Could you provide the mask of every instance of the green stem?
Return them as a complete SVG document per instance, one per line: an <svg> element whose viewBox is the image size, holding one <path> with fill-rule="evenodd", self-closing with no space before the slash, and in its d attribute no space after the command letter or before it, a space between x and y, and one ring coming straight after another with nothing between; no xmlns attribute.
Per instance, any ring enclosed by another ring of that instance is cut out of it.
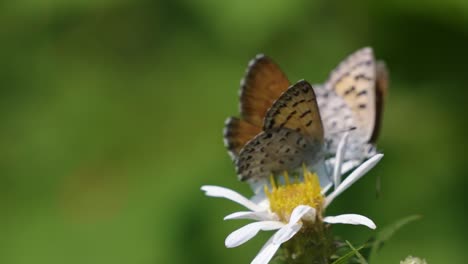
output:
<svg viewBox="0 0 468 264"><path fill-rule="evenodd" d="M312 223L304 223L303 229L290 240L282 245L281 250L278 252L276 260L284 263L299 264L326 264L331 263L330 259L336 250L331 234L329 226L324 224L321 222Z"/></svg>

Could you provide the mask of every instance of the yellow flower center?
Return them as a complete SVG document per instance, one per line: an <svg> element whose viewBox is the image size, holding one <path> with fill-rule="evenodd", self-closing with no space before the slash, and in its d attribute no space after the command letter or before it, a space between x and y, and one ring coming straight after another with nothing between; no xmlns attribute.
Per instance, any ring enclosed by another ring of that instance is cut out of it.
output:
<svg viewBox="0 0 468 264"><path fill-rule="evenodd" d="M265 193L269 200L271 211L276 213L282 222L288 222L292 212L298 205L307 205L317 209L317 217L320 217L324 198L321 192L318 176L316 174L309 171L304 166L304 179L302 183L297 180L295 180L292 184L286 171L284 176L285 184L280 186L275 183L273 176L271 178L271 184L272 188L270 191L265 185Z"/></svg>

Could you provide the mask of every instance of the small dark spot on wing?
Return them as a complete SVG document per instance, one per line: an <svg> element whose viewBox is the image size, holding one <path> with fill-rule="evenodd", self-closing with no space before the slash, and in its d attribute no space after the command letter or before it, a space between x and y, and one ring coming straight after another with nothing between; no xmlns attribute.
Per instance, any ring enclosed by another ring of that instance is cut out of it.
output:
<svg viewBox="0 0 468 264"><path fill-rule="evenodd" d="M356 81L360 80L361 79L369 81L372 81L372 78L367 76L364 74L359 74L354 77Z"/></svg>
<svg viewBox="0 0 468 264"><path fill-rule="evenodd" d="M306 115L311 113L312 112L310 109L300 115L299 117L302 118L306 116Z"/></svg>
<svg viewBox="0 0 468 264"><path fill-rule="evenodd" d="M287 121L291 119L297 112L295 109L294 111L289 114L286 119Z"/></svg>
<svg viewBox="0 0 468 264"><path fill-rule="evenodd" d="M349 89L344 92L345 97L346 96L355 91L356 90L355 86L351 86Z"/></svg>
<svg viewBox="0 0 468 264"><path fill-rule="evenodd" d="M356 94L357 97L365 95L367 95L367 90L363 90L359 92Z"/></svg>
<svg viewBox="0 0 468 264"><path fill-rule="evenodd" d="M305 102L307 100L303 99L301 100L300 100L294 103L292 106L295 107L300 104Z"/></svg>

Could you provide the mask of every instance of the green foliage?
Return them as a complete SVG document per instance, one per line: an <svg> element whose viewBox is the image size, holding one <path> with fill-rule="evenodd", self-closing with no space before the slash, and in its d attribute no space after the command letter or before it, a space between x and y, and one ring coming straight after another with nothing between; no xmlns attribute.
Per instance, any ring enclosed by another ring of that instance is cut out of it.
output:
<svg viewBox="0 0 468 264"><path fill-rule="evenodd" d="M368 264L368 263L359 251L348 241L346 241L347 244L358 258L359 263L364 264Z"/></svg>
<svg viewBox="0 0 468 264"><path fill-rule="evenodd" d="M390 240L394 235L398 231L403 227L417 220L421 219L421 216L417 215L412 215L399 220L383 228L379 229L375 236L371 238L369 242L357 248L354 247L349 241L345 241L347 245L351 250L347 252L337 259L331 264L339 264L350 263L351 260L356 261L362 264L373 263L376 257L378 252L386 242ZM359 251L367 251L364 255ZM368 260L367 262L366 257Z"/></svg>
<svg viewBox="0 0 468 264"><path fill-rule="evenodd" d="M413 222L421 219L421 215L412 215L399 220L381 229L371 241L373 241L369 243L371 249L369 257L370 264L376 257L378 250L380 250L384 244L392 238L394 234L398 231L403 227Z"/></svg>
<svg viewBox="0 0 468 264"><path fill-rule="evenodd" d="M362 257L362 261L361 259L362 255L358 252L366 247L364 246L366 245L359 246L361 247L356 248L353 246L347 241L346 241L351 250L346 253L333 262L332 264L345 264L349 263L351 259L352 259L356 256L358 256L361 263L368 263ZM363 259L364 262L362 262Z"/></svg>

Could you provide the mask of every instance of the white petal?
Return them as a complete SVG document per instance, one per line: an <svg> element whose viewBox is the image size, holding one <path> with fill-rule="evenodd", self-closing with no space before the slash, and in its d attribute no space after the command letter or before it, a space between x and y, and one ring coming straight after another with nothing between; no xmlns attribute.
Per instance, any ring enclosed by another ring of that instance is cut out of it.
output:
<svg viewBox="0 0 468 264"><path fill-rule="evenodd" d="M269 200L268 199L264 192L263 191L261 192L256 194L250 198L250 202L251 201L260 206L263 208L270 208Z"/></svg>
<svg viewBox="0 0 468 264"><path fill-rule="evenodd" d="M346 132L342 137L338 145L336 153L336 160L334 168L333 175L334 188L336 189L339 185L341 182L341 177L342 175L341 170L344 154L345 148L346 150L347 139L349 135L349 132Z"/></svg>
<svg viewBox="0 0 468 264"><path fill-rule="evenodd" d="M342 162L341 169L341 175L343 175L350 171L352 169L356 167L361 164L361 161L354 159L350 160L347 160ZM330 158L326 161L329 163L329 166L335 166L336 162L336 158L332 157L334 158ZM332 174L333 172L333 171L329 173Z"/></svg>
<svg viewBox="0 0 468 264"><path fill-rule="evenodd" d="M344 214L342 215L325 217L323 221L328 223L335 224L346 224L359 225L363 225L368 227L372 229L375 229L376 227L375 223L370 219L364 216L356 214Z"/></svg>
<svg viewBox="0 0 468 264"><path fill-rule="evenodd" d="M301 228L302 227L302 223L294 223L296 224L288 225L287 225L278 230L273 237L273 243L277 244L281 244L287 241L293 237Z"/></svg>
<svg viewBox="0 0 468 264"><path fill-rule="evenodd" d="M300 219L304 217L308 219L315 219L316 211L316 209L306 205L300 205L296 207L291 214L288 225L292 225L297 223Z"/></svg>
<svg viewBox="0 0 468 264"><path fill-rule="evenodd" d="M281 244L277 244L273 243L273 235L265 244L257 255L251 263L252 264L267 264L272 258L276 252L279 248Z"/></svg>
<svg viewBox="0 0 468 264"><path fill-rule="evenodd" d="M273 243L280 244L286 242L298 232L303 224L298 222L302 219L306 219L315 220L316 213L315 209L309 206L303 205L298 205L293 211L290 216L289 223L280 229L273 237Z"/></svg>
<svg viewBox="0 0 468 264"><path fill-rule="evenodd" d="M206 195L208 196L225 198L233 201L253 211L263 211L267 208L263 208L236 192L232 190L223 187L206 185L201 187L201 190L205 191Z"/></svg>
<svg viewBox="0 0 468 264"><path fill-rule="evenodd" d="M248 219L261 221L268 220L278 220L278 217L274 214L266 211L262 212L243 211L241 212L236 212L224 217L224 220L241 219Z"/></svg>
<svg viewBox="0 0 468 264"><path fill-rule="evenodd" d="M229 248L236 247L246 242L252 238L261 230L275 230L279 229L285 225L284 223L277 221L263 221L259 222L255 222L244 226L231 233L225 240L225 245Z"/></svg>
<svg viewBox="0 0 468 264"><path fill-rule="evenodd" d="M324 195L330 190L333 185L331 182L329 183L325 186L322 188L321 193L323 195Z"/></svg>
<svg viewBox="0 0 468 264"><path fill-rule="evenodd" d="M342 163L341 171L342 176L343 175L347 173L354 168L361 164L361 161L357 160L349 160Z"/></svg>
<svg viewBox="0 0 468 264"><path fill-rule="evenodd" d="M326 197L325 202L325 207L326 207L339 195L348 188L355 182L368 172L371 169L380 161L383 156L383 154L377 154L372 157L366 161L360 166L353 171L332 193L328 196Z"/></svg>

